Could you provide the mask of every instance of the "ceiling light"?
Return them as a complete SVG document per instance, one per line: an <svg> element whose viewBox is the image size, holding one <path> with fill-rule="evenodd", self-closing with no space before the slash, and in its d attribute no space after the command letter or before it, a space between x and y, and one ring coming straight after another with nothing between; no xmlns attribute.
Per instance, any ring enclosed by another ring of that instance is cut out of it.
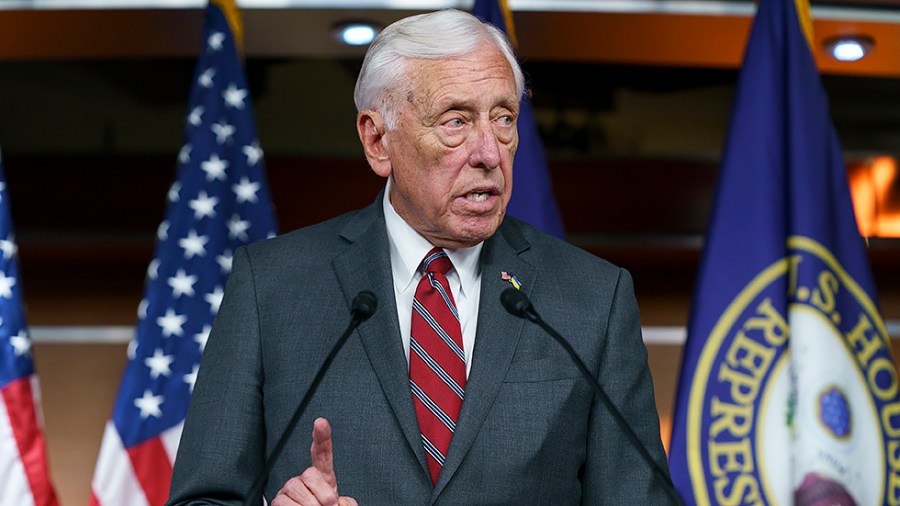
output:
<svg viewBox="0 0 900 506"><path fill-rule="evenodd" d="M342 43L353 46L363 46L371 43L380 30L376 25L366 22L354 22L350 23L344 23L337 25L334 31L337 37Z"/></svg>
<svg viewBox="0 0 900 506"><path fill-rule="evenodd" d="M828 39L825 44L826 49L830 55L838 61L849 62L857 61L868 55L872 50L874 43L873 39L863 36L852 36L848 37L839 37Z"/></svg>

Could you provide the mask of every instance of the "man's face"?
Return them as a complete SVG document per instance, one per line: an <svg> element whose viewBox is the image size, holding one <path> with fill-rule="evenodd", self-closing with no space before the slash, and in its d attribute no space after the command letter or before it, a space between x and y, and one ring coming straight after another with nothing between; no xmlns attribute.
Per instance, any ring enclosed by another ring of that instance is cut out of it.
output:
<svg viewBox="0 0 900 506"><path fill-rule="evenodd" d="M449 248L473 246L493 235L503 219L512 191L512 164L518 141L516 121L520 109L512 69L500 52L490 44L486 44L475 52L465 56L438 60L411 60L407 69L408 80L402 83L395 96L397 128L385 133L384 140L393 180L390 197L392 205L399 215L434 245Z"/></svg>

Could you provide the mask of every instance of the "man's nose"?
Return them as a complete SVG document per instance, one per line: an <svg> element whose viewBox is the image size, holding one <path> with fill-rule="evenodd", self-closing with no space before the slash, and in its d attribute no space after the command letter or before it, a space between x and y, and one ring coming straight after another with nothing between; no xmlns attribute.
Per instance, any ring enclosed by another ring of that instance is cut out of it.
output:
<svg viewBox="0 0 900 506"><path fill-rule="evenodd" d="M493 169L499 166L501 155L501 149L500 144L494 131L490 120L479 121L470 141L472 142L469 163L471 167L479 167L487 169Z"/></svg>

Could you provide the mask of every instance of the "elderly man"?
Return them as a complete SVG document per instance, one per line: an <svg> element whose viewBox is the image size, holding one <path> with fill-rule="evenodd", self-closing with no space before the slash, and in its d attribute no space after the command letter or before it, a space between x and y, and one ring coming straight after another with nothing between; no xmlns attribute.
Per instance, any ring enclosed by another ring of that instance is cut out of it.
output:
<svg viewBox="0 0 900 506"><path fill-rule="evenodd" d="M294 435L268 478L265 496L272 505L412 505L665 504L665 494L564 351L538 328L505 312L499 301L500 293L514 282L574 346L660 465L666 465L632 284L627 272L504 215L512 191L512 164L518 141L516 122L524 80L509 43L501 32L466 13L450 10L402 19L384 30L368 51L355 91L358 133L371 169L388 180L385 191L367 208L238 251L225 297L207 346L175 466L170 504L240 502L348 319L350 301L363 289L377 295L380 307L338 354L299 425L308 429Z"/></svg>

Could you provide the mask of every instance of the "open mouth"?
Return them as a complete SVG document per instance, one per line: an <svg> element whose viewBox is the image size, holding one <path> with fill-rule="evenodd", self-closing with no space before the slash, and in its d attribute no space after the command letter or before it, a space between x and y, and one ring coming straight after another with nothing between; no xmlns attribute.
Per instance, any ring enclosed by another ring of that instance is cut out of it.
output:
<svg viewBox="0 0 900 506"><path fill-rule="evenodd" d="M487 191L474 191L466 194L465 199L475 202L481 202L486 201L491 194L491 192Z"/></svg>

